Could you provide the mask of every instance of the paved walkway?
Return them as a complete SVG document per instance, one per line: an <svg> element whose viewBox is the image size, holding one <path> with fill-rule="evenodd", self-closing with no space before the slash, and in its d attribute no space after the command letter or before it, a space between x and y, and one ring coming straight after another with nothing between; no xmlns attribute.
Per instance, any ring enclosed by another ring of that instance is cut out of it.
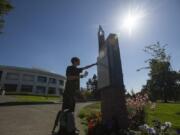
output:
<svg viewBox="0 0 180 135"><path fill-rule="evenodd" d="M51 135L51 133L56 115L58 111L61 107L62 106L57 104L53 104L51 105L30 105L10 106L6 106L0 107L0 135ZM84 135L83 129L82 129L79 118L77 116L76 118L76 124L77 126L81 131L80 135ZM78 103L76 106L76 116L77 114L81 107L82 107L87 105L91 103Z"/></svg>

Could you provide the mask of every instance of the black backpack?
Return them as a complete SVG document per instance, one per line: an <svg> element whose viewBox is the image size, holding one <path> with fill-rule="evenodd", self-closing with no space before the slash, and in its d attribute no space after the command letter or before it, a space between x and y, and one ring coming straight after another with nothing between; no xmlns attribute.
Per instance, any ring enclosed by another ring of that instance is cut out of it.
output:
<svg viewBox="0 0 180 135"><path fill-rule="evenodd" d="M73 132L75 133L68 133L67 130L68 126L67 128L68 124L67 121L68 117L68 113L70 113L70 111L66 109L67 110L62 111L60 110L57 114L55 122L53 127L52 134L53 135L78 135L79 133L79 131L77 130ZM59 127L58 131L56 132L55 133L56 127Z"/></svg>

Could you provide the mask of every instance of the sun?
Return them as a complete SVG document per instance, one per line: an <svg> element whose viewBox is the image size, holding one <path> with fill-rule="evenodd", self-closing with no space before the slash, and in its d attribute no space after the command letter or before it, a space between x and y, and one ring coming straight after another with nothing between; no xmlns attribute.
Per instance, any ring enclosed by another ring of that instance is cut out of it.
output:
<svg viewBox="0 0 180 135"><path fill-rule="evenodd" d="M133 30L134 30L140 25L141 21L144 16L144 13L139 11L138 12L136 11L129 11L127 15L124 17L123 22L123 28L129 31L127 32L131 35Z"/></svg>

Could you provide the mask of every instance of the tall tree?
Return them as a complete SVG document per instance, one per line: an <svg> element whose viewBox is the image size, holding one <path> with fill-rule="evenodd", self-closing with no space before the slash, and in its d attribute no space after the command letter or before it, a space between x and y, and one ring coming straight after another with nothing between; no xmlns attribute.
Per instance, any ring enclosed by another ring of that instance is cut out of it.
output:
<svg viewBox="0 0 180 135"><path fill-rule="evenodd" d="M12 10L13 7L8 0L0 0L0 33L2 33L2 29L4 25L5 21L4 20L4 16L11 10Z"/></svg>
<svg viewBox="0 0 180 135"><path fill-rule="evenodd" d="M145 47L144 51L152 56L152 57L145 62L148 63L148 67L145 67L146 69L149 68L150 70L149 74L148 74L150 78L151 79L147 80L146 88L149 92L150 93L150 97L155 100L159 99L163 99L165 103L166 102L169 100L170 100L174 99L175 93L175 88L177 87L176 83L177 79L177 72L172 70L170 62L170 54L169 56L166 52L166 46L161 46L159 42L155 43L157 44L150 45Z"/></svg>

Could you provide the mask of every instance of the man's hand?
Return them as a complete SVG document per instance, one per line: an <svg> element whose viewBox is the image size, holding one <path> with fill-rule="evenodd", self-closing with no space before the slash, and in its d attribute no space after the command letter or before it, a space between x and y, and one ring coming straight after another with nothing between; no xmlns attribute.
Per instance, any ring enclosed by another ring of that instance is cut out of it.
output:
<svg viewBox="0 0 180 135"><path fill-rule="evenodd" d="M88 76L88 72L86 71L85 70L84 74L80 75L80 78L84 78Z"/></svg>
<svg viewBox="0 0 180 135"><path fill-rule="evenodd" d="M88 72L86 71L85 70L84 77L87 77L88 76Z"/></svg>

